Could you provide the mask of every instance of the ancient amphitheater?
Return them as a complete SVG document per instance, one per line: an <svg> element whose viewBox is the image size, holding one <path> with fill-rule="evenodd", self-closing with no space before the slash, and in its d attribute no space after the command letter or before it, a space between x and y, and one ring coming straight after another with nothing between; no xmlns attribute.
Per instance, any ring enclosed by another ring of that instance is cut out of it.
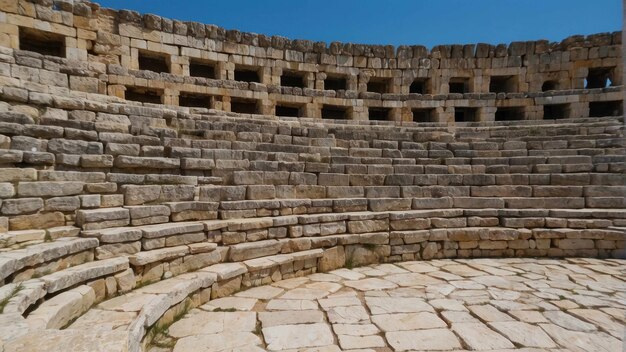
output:
<svg viewBox="0 0 626 352"><path fill-rule="evenodd" d="M72 351L424 351L441 350L622 351L626 319L626 239L623 59L622 32L570 37L556 44L544 40L495 45L389 46L323 43L266 36L101 7L95 3L67 0L0 0L0 351Z"/></svg>

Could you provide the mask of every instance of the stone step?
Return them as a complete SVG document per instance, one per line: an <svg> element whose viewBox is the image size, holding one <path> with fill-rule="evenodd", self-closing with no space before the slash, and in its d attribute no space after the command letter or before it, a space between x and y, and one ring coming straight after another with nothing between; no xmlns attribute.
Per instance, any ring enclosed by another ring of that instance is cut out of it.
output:
<svg viewBox="0 0 626 352"><path fill-rule="evenodd" d="M122 257L114 258L90 262L78 265L43 276L39 280L44 282L47 293L52 294L76 285L80 283L84 283L101 277L111 276L122 272L129 268L129 262L128 258Z"/></svg>
<svg viewBox="0 0 626 352"><path fill-rule="evenodd" d="M89 310L95 302L96 296L92 287L86 285L82 285L73 289L65 291L44 302L27 316L26 322L31 330L60 329Z"/></svg>
<svg viewBox="0 0 626 352"><path fill-rule="evenodd" d="M272 255L243 261L244 264L249 272L253 272L278 267L300 261L305 262L308 260L315 259L322 257L324 252L322 249L314 249L286 254ZM302 264L304 268L307 268L306 264Z"/></svg>
<svg viewBox="0 0 626 352"><path fill-rule="evenodd" d="M122 275L128 268L128 259L124 257L89 262L56 271L51 274L46 275L19 283L15 295L11 297L5 307L5 312L16 312L22 314L36 305L43 299L49 295L57 294L75 286L87 284L94 281L94 279L102 279L118 275ZM50 304L43 307L53 306L63 301L55 300ZM94 299L98 298L95 292L87 290L86 294L94 293ZM103 297L106 292L102 292L98 294ZM104 281L102 283L104 287Z"/></svg>
<svg viewBox="0 0 626 352"><path fill-rule="evenodd" d="M82 238L60 238L53 241L34 245L21 249L12 250L7 252L0 253L0 279L5 280L10 279L10 281L23 281L29 279L34 276L40 276L49 270L54 271L93 260L93 250L97 247L99 243L97 239Z"/></svg>
<svg viewBox="0 0 626 352"><path fill-rule="evenodd" d="M188 273L139 288L130 293L103 302L72 323L66 330L71 331L89 331L108 330L108 322L116 321L117 331L127 332L128 336L124 341L128 343L124 350L137 351L141 349L139 344L149 329L171 309L193 294L200 294L195 302L189 302L192 308L207 301L210 296L201 293L206 290L211 290L211 286L217 279L217 274L205 271L199 271L194 273Z"/></svg>

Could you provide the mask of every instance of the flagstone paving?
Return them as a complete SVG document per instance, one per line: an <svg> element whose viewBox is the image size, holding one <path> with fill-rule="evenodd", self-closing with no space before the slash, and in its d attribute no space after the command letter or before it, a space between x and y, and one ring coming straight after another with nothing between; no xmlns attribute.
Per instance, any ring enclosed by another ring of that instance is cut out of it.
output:
<svg viewBox="0 0 626 352"><path fill-rule="evenodd" d="M230 297L215 300L190 311L155 340L150 352L294 351L323 352L346 351L459 351L478 350L501 351L622 351L626 324L626 260L575 259L557 260L533 259L472 259L468 260L439 260L376 265L316 274L303 278L295 278L240 292Z"/></svg>

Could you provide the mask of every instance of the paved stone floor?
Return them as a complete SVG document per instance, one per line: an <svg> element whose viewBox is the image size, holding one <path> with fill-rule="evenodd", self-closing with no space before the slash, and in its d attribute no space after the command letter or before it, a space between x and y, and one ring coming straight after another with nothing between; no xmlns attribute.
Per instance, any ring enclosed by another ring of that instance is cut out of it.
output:
<svg viewBox="0 0 626 352"><path fill-rule="evenodd" d="M152 347L151 351L199 352L210 351L425 351L452 350L597 351L622 352L626 321L626 261L585 259L550 260L530 259L473 259L469 260L439 260L376 265L335 271L286 280L240 292L231 297L218 299L191 311L157 339L158 347Z"/></svg>

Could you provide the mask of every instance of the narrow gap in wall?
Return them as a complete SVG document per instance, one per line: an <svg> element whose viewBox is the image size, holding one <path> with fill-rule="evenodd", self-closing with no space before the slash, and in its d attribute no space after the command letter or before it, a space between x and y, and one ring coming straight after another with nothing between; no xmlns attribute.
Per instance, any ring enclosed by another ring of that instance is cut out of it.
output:
<svg viewBox="0 0 626 352"><path fill-rule="evenodd" d="M371 77L367 84L367 91L370 92L378 93L383 94L388 93L389 89L389 79Z"/></svg>
<svg viewBox="0 0 626 352"><path fill-rule="evenodd" d="M451 78L449 82L449 93L463 94L469 92L469 78L462 78L454 77L456 78Z"/></svg>
<svg viewBox="0 0 626 352"><path fill-rule="evenodd" d="M145 103L158 104L162 104L162 91L148 89L136 87L126 87L125 98L127 100L140 102Z"/></svg>
<svg viewBox="0 0 626 352"><path fill-rule="evenodd" d="M347 119L348 112L347 108L339 106L328 105L324 105L321 112L321 115L323 119Z"/></svg>
<svg viewBox="0 0 626 352"><path fill-rule="evenodd" d="M239 113L252 114L257 114L258 112L257 106L257 102L253 100L249 99L244 99L232 98L231 103L231 112Z"/></svg>
<svg viewBox="0 0 626 352"><path fill-rule="evenodd" d="M541 88L542 92L557 90L559 86L557 81L553 80L548 80L544 82Z"/></svg>
<svg viewBox="0 0 626 352"><path fill-rule="evenodd" d="M424 94L429 94L430 90L428 86L429 80L424 78L419 78L414 80L411 84L409 88L409 93Z"/></svg>
<svg viewBox="0 0 626 352"><path fill-rule="evenodd" d="M383 108L369 107L368 110L368 117L370 121L388 121L390 116L390 113L391 109L387 108Z"/></svg>
<svg viewBox="0 0 626 352"><path fill-rule="evenodd" d="M589 117L595 117L618 116L623 116L623 101L614 101L592 102L589 103Z"/></svg>
<svg viewBox="0 0 626 352"><path fill-rule="evenodd" d="M213 97L209 95L198 94L188 93L181 93L179 97L179 106L190 107L205 108L210 109L213 105Z"/></svg>
<svg viewBox="0 0 626 352"><path fill-rule="evenodd" d="M496 93L512 93L517 91L517 81L515 76L490 76L489 92Z"/></svg>
<svg viewBox="0 0 626 352"><path fill-rule="evenodd" d="M427 123L436 122L435 109L433 108L415 108L417 109L412 109L413 120L414 122L418 122Z"/></svg>
<svg viewBox="0 0 626 352"><path fill-rule="evenodd" d="M524 120L525 116L524 109L523 107L498 107L495 114L495 121L509 121Z"/></svg>
<svg viewBox="0 0 626 352"><path fill-rule="evenodd" d="M212 79L216 79L216 74L215 65L207 61L199 60L195 59L191 59L189 67L190 72L190 76L195 77L199 77Z"/></svg>
<svg viewBox="0 0 626 352"><path fill-rule="evenodd" d="M345 77L335 76L328 76L324 81L324 89L327 90L347 90L347 80Z"/></svg>
<svg viewBox="0 0 626 352"><path fill-rule="evenodd" d="M477 121L478 114L477 112L477 108L469 108L465 107L461 108L459 107L455 107L455 122L473 122Z"/></svg>
<svg viewBox="0 0 626 352"><path fill-rule="evenodd" d="M139 69L152 71L158 73L169 73L170 69L166 57L159 53L147 52L140 51L138 57Z"/></svg>
<svg viewBox="0 0 626 352"><path fill-rule="evenodd" d="M292 71L284 71L280 78L281 86L286 87L292 87L305 88L304 75L303 73Z"/></svg>
<svg viewBox="0 0 626 352"><path fill-rule="evenodd" d="M235 81L249 82L247 83L253 82L260 83L260 78L258 70L257 70L250 68L246 68L240 67L235 69L234 74Z"/></svg>
<svg viewBox="0 0 626 352"><path fill-rule="evenodd" d="M569 117L569 104L552 104L548 105L543 106L544 115L544 119L564 119Z"/></svg>
<svg viewBox="0 0 626 352"><path fill-rule="evenodd" d="M301 111L302 113L302 107L295 106L291 105L277 104L275 110L275 115L277 116L290 117L297 117L302 116Z"/></svg>
<svg viewBox="0 0 626 352"><path fill-rule="evenodd" d="M589 68L587 77L585 81L585 88L587 89L604 88L612 85L613 81L614 67L603 67L599 68Z"/></svg>
<svg viewBox="0 0 626 352"><path fill-rule="evenodd" d="M47 32L31 28L19 27L19 46L20 50L30 51L45 55L61 57L65 57L65 37L55 33Z"/></svg>

